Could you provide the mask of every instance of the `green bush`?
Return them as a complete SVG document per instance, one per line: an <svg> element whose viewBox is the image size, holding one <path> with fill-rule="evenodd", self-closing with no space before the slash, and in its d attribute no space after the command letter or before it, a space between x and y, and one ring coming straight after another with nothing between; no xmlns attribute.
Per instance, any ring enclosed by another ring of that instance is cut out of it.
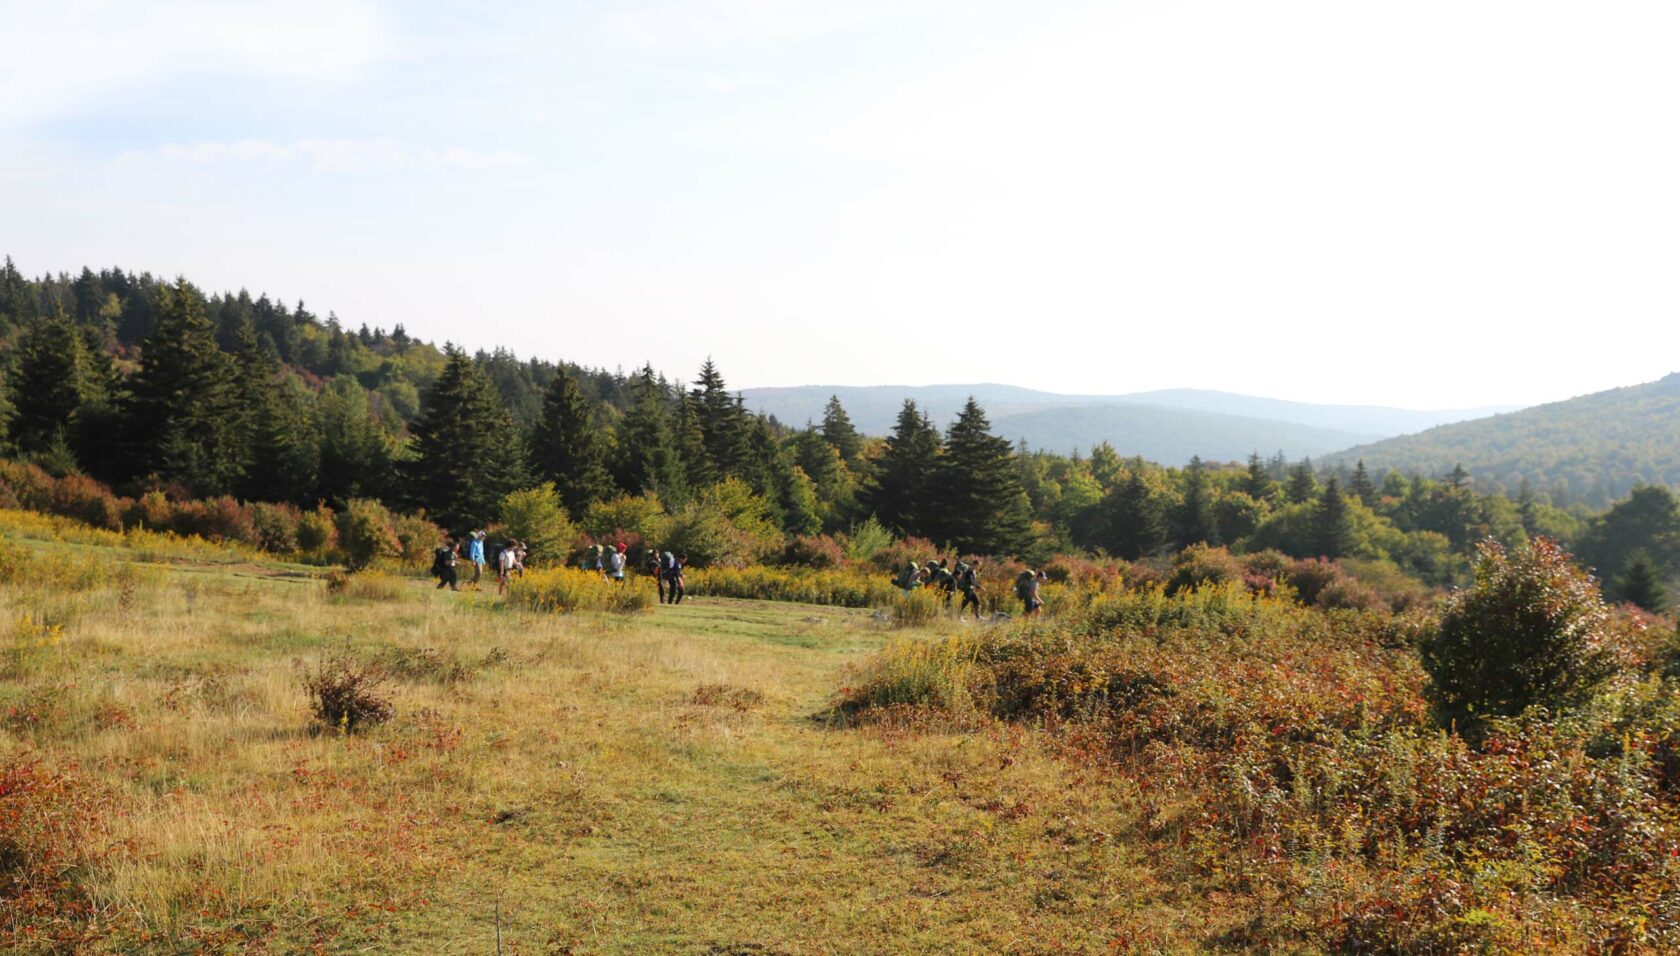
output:
<svg viewBox="0 0 1680 956"><path fill-rule="evenodd" d="M318 503L315 509L303 513L297 522L296 535L298 549L307 554L322 556L336 548L338 543L338 532L332 511L323 503Z"/></svg>
<svg viewBox="0 0 1680 956"><path fill-rule="evenodd" d="M502 529L506 535L525 544L529 551L528 564L532 566L564 564L576 531L553 483L549 482L532 488L510 493L500 503Z"/></svg>
<svg viewBox="0 0 1680 956"><path fill-rule="evenodd" d="M1538 538L1526 547L1511 551L1490 540L1481 544L1473 586L1450 596L1437 629L1421 646L1422 662L1431 679L1430 698L1442 720L1473 724L1491 716L1513 716L1534 705L1561 709L1580 705L1614 670L1606 639L1608 610L1592 577L1573 565L1568 555L1549 539Z"/></svg>
<svg viewBox="0 0 1680 956"><path fill-rule="evenodd" d="M400 556L402 548L392 529L392 515L381 503L370 499L351 499L336 519L339 543L347 569L353 572L366 568L378 558Z"/></svg>

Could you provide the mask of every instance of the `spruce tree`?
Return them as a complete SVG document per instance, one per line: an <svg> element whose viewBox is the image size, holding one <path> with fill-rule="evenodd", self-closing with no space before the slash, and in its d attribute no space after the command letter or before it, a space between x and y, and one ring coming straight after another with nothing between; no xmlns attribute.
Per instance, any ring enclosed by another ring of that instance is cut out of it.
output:
<svg viewBox="0 0 1680 956"><path fill-rule="evenodd" d="M1663 613L1668 610L1668 598L1656 564L1644 550L1638 550L1631 555L1623 572L1617 582L1617 589L1622 599L1650 612Z"/></svg>
<svg viewBox="0 0 1680 956"><path fill-rule="evenodd" d="M620 424L616 480L623 489L633 494L656 493L668 503L686 498L690 492L683 461L672 441L670 416L665 391L656 378L651 366L646 366L636 374L631 383L632 403Z"/></svg>
<svg viewBox="0 0 1680 956"><path fill-rule="evenodd" d="M1526 535L1532 537L1537 534L1539 527L1538 502L1528 478L1524 478L1521 482L1517 499L1517 504L1519 519Z"/></svg>
<svg viewBox="0 0 1680 956"><path fill-rule="evenodd" d="M55 449L61 454L73 444L84 403L96 384L91 370L91 358L77 329L66 314L60 311L51 317L30 322L17 346L15 371L11 380L14 408L11 430L12 441L22 453L39 455Z"/></svg>
<svg viewBox="0 0 1680 956"><path fill-rule="evenodd" d="M198 495L226 494L236 490L245 470L246 438L231 359L216 344L213 326L196 291L182 278L172 286L162 288L157 321L143 343L140 367L131 378L123 412L125 437L129 450L129 473L136 476L154 475L163 480L182 482Z"/></svg>
<svg viewBox="0 0 1680 956"><path fill-rule="evenodd" d="M412 426L414 459L405 463L410 500L425 508L445 527L461 530L493 520L503 496L526 486L525 456L510 414L483 371L459 347L445 346L446 363L442 373L423 398L421 416Z"/></svg>
<svg viewBox="0 0 1680 956"><path fill-rule="evenodd" d="M1313 514L1313 529L1316 549L1319 555L1326 558L1334 559L1346 556L1352 548L1352 528L1347 499L1342 494L1338 479L1333 474L1324 485Z"/></svg>
<svg viewBox="0 0 1680 956"><path fill-rule="evenodd" d="M279 355L259 343L252 322L244 317L233 331L236 393L238 392L247 467L240 489L241 496L250 500L310 503L317 482L319 463L319 447L309 423L304 398L282 381Z"/></svg>
<svg viewBox="0 0 1680 956"><path fill-rule="evenodd" d="M907 399L901 409L893 433L886 439L882 455L865 496L869 508L883 525L900 534L925 534L931 530L929 499L940 446L939 434L912 400Z"/></svg>
<svg viewBox="0 0 1680 956"><path fill-rule="evenodd" d="M1168 542L1168 522L1165 504L1149 484L1141 467L1133 467L1124 483L1116 487L1105 499L1106 546L1111 553L1128 560L1137 560L1155 553Z"/></svg>
<svg viewBox="0 0 1680 956"><path fill-rule="evenodd" d="M1242 489L1246 494L1257 502L1266 501L1275 489L1276 484L1270 475L1268 468L1256 450L1248 458L1247 473L1243 481Z"/></svg>
<svg viewBox="0 0 1680 956"><path fill-rule="evenodd" d="M729 477L744 476L748 458L749 422L737 399L728 392L724 379L713 361L708 358L703 365L693 393L698 402L699 423L710 467L718 480Z"/></svg>
<svg viewBox="0 0 1680 956"><path fill-rule="evenodd" d="M708 487L722 479L712 466L705 444L705 438L700 424L701 416L699 400L691 393L679 393L675 414L671 421L671 443L681 464L687 488L694 491ZM681 504L667 493L664 499L667 504Z"/></svg>
<svg viewBox="0 0 1680 956"><path fill-rule="evenodd" d="M1298 504L1312 500L1319 490L1310 459L1304 459L1290 469L1286 495L1289 501Z"/></svg>
<svg viewBox="0 0 1680 956"><path fill-rule="evenodd" d="M821 428L821 437L838 452L841 458L848 466L855 467L862 453L863 441L853 424L837 395L832 395L824 409Z"/></svg>
<svg viewBox="0 0 1680 956"><path fill-rule="evenodd" d="M328 383L315 397L309 418L315 435L318 452L317 478L314 496L340 506L356 498L389 498L397 482L393 444L373 414L367 391L351 378L339 378Z"/></svg>
<svg viewBox="0 0 1680 956"><path fill-rule="evenodd" d="M582 393L575 377L562 365L557 370L545 394L542 409L531 441L531 469L536 480L553 482L562 502L574 520L579 519L590 504L607 496L611 490L605 466L602 436L594 421L594 409Z"/></svg>
<svg viewBox="0 0 1680 956"><path fill-rule="evenodd" d="M1378 501L1378 491L1367 470L1364 462L1361 458L1356 464L1351 481L1350 490L1366 508L1374 508Z"/></svg>
<svg viewBox="0 0 1680 956"><path fill-rule="evenodd" d="M1213 494L1208 482L1205 467L1199 456L1194 456L1185 472L1183 500L1176 510L1175 523L1178 543L1182 547L1200 543L1215 545L1220 544L1214 505Z"/></svg>
<svg viewBox="0 0 1680 956"><path fill-rule="evenodd" d="M1017 471L1012 442L991 434L988 419L972 396L946 432L943 455L938 458L934 483L925 499L933 521L932 535L941 543L949 543L962 553L993 554L1014 553L1025 547L1030 529L1031 509Z"/></svg>

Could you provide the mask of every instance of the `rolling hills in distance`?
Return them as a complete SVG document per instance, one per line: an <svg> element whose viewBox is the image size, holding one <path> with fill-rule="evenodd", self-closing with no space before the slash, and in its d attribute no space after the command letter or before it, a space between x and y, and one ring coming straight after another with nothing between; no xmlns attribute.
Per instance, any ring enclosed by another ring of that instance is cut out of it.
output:
<svg viewBox="0 0 1680 956"><path fill-rule="evenodd" d="M1442 425L1416 433L1355 446L1329 458L1328 462L1348 464L1361 459L1378 474L1392 467L1406 474L1440 474L1462 463L1480 490L1516 493L1526 479L1533 489L1559 503L1578 502L1593 508L1605 507L1639 484L1680 484L1680 372L1654 382L1599 392L1503 414Z"/></svg>
<svg viewBox="0 0 1680 956"><path fill-rule="evenodd" d="M959 384L922 386L808 386L742 389L747 406L794 426L819 421L829 396L838 396L856 427L865 434L884 435L891 431L904 400L911 399L941 428L950 422L971 394L986 410L995 432L1033 448L1057 452L1084 451L1105 440L1120 452L1171 465L1185 464L1194 454L1211 461L1242 460L1255 450L1267 455L1280 451L1291 459L1322 456L1355 446L1438 426L1510 411L1510 407L1429 411L1375 406L1313 404L1206 390L1177 389L1114 395L1068 395L997 384Z"/></svg>

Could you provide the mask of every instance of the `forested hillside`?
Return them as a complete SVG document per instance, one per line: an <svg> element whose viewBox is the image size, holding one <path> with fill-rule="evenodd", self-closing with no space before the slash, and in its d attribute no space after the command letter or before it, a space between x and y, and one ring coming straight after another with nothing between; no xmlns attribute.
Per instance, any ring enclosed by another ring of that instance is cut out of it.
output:
<svg viewBox="0 0 1680 956"><path fill-rule="evenodd" d="M1595 509L1603 508L1641 484L1673 484L1680 481L1680 376L1677 372L1655 382L1601 392L1494 417L1442 426L1414 435L1390 439L1340 452L1331 461L1348 464L1361 459L1374 469L1397 469L1405 473L1444 474L1460 462L1483 490L1517 494L1525 483L1560 504L1579 503Z"/></svg>
<svg viewBox="0 0 1680 956"><path fill-rule="evenodd" d="M1025 451L970 398L943 429L914 401L904 401L886 438L864 436L839 398L832 395L812 426L798 430L750 410L710 360L687 383L670 381L647 367L629 375L418 342L400 328L349 330L333 316L243 293L207 295L182 278L169 283L116 270L26 279L8 262L0 274L0 453L56 476L87 475L138 501L152 491L175 501L208 497L340 510L364 498L419 512L454 533L500 521L538 499L559 501L567 525L552 529L555 542L658 539L688 547L697 563L747 564L790 554L814 562L855 540L886 535L918 540L916 547L1045 561L1056 555L1097 553L1138 561L1201 545L1368 562L1368 571L1442 584L1461 580L1474 546L1488 536L1510 544L1540 533L1577 545L1620 594L1648 591L1628 575L1660 584L1680 577L1680 511L1666 487L1649 488L1602 515L1556 508L1543 492L1507 497L1466 469L1378 470L1370 460L1317 468L1308 460L1250 452L1245 465L1191 458L1185 467L1164 466L1099 443L1083 455ZM1624 417L1594 438L1623 434L1650 459L1673 454L1672 432L1645 434ZM1670 381L1609 395L1638 398L1614 403L1659 416L1677 399ZM1256 425L1249 448L1268 446L1270 435ZM1586 432L1584 414L1558 439ZM1528 444L1543 446L1552 439L1536 427Z"/></svg>

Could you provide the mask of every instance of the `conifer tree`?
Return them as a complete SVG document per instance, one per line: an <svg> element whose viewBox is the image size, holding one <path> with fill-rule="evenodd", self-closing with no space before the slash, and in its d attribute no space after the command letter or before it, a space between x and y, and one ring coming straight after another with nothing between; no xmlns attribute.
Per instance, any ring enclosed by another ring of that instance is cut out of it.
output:
<svg viewBox="0 0 1680 956"><path fill-rule="evenodd" d="M1271 476L1268 468L1256 450L1248 458L1247 473L1243 481L1242 490L1251 498L1258 502L1266 501L1275 489L1275 483Z"/></svg>
<svg viewBox="0 0 1680 956"><path fill-rule="evenodd" d="M724 380L713 361L708 358L703 365L693 393L698 402L699 423L710 467L717 479L742 476L747 465L749 436L747 417L736 398L729 393Z"/></svg>
<svg viewBox="0 0 1680 956"><path fill-rule="evenodd" d="M837 395L832 395L824 409L821 428L821 437L834 447L849 468L856 465L862 452L863 442Z"/></svg>
<svg viewBox="0 0 1680 956"><path fill-rule="evenodd" d="M1200 543L1215 545L1220 544L1212 491L1209 487L1205 467L1199 456L1193 456L1185 474L1183 499L1176 512L1175 521L1178 542L1182 547Z"/></svg>
<svg viewBox="0 0 1680 956"><path fill-rule="evenodd" d="M393 444L373 414L367 391L352 378L339 378L327 383L317 395L310 410L310 421L315 433L318 451L317 479L314 497L342 505L352 499L390 497L397 479Z"/></svg>
<svg viewBox="0 0 1680 956"><path fill-rule="evenodd" d="M934 474L935 481L925 498L933 525L929 530L938 542L951 544L962 553L997 554L1017 552L1026 545L1031 521L1030 506L1017 471L1012 442L991 434L988 420L978 402L971 396L946 433L943 454L938 458Z"/></svg>
<svg viewBox="0 0 1680 956"><path fill-rule="evenodd" d="M886 440L882 455L870 484L866 498L869 508L883 525L900 534L926 534L931 528L928 501L940 447L939 434L912 400L907 399L901 409L893 432Z"/></svg>
<svg viewBox="0 0 1680 956"><path fill-rule="evenodd" d="M1332 559L1340 558L1348 554L1352 546L1352 528L1347 499L1343 496L1338 479L1333 474L1325 483L1314 511L1313 526L1316 549L1320 556Z"/></svg>
<svg viewBox="0 0 1680 956"><path fill-rule="evenodd" d="M559 366L545 394L542 409L531 441L531 469L536 480L553 482L562 502L574 520L579 519L590 504L609 495L611 488L605 466L602 436L594 421L594 410L582 393L576 379L564 366Z"/></svg>
<svg viewBox="0 0 1680 956"><path fill-rule="evenodd" d="M234 330L235 389L239 397L240 415L239 420L247 465L239 494L250 500L310 503L318 479L319 445L309 424L304 399L281 380L280 358L271 348L260 345L250 318L242 318Z"/></svg>
<svg viewBox="0 0 1680 956"><path fill-rule="evenodd" d="M1356 464L1351 480L1350 489L1354 496L1358 498L1362 504L1368 508L1375 507L1378 500L1378 491L1367 470L1364 462L1361 458Z"/></svg>
<svg viewBox="0 0 1680 956"><path fill-rule="evenodd" d="M1650 612L1663 613L1668 610L1668 599L1656 564L1647 552L1640 550L1634 552L1629 558L1623 573L1616 584L1622 599Z"/></svg>
<svg viewBox="0 0 1680 956"><path fill-rule="evenodd" d="M448 528L461 529L493 520L503 497L526 486L525 455L510 414L483 371L459 347L445 346L446 363L441 375L424 396L420 418L412 425L414 459L405 463L410 500L415 504L430 509L435 519Z"/></svg>
<svg viewBox="0 0 1680 956"><path fill-rule="evenodd" d="M76 327L62 310L51 317L30 322L17 347L15 371L11 379L14 408L10 435L19 452L41 454L54 450L62 456L74 443L82 407L96 384L91 367L92 360Z"/></svg>
<svg viewBox="0 0 1680 956"><path fill-rule="evenodd" d="M1526 534L1531 537L1538 533L1539 525L1538 506L1534 492L1528 479L1524 478L1521 482L1517 499L1517 504L1519 519Z"/></svg>
<svg viewBox="0 0 1680 956"><path fill-rule="evenodd" d="M1125 482L1114 489L1106 499L1105 516L1107 547L1114 554L1128 560L1137 560L1157 552L1168 542L1168 524L1165 504L1150 486L1141 467L1133 467Z"/></svg>
<svg viewBox="0 0 1680 956"><path fill-rule="evenodd" d="M1290 469L1287 490L1287 497L1290 502L1298 504L1312 500L1319 490L1310 458L1306 458Z"/></svg>
<svg viewBox="0 0 1680 956"><path fill-rule="evenodd" d="M645 367L634 376L631 384L632 402L622 421L619 431L617 478L620 487L632 494L655 493L667 502L686 499L691 489L684 470L684 463L672 442L670 417L666 395L650 365Z"/></svg>
<svg viewBox="0 0 1680 956"><path fill-rule="evenodd" d="M130 475L155 475L166 481L181 481L201 496L234 492L244 474L247 448L232 363L216 344L213 326L195 289L181 278L173 286L162 288L157 321L143 343L140 367L131 378L123 416Z"/></svg>
<svg viewBox="0 0 1680 956"><path fill-rule="evenodd" d="M671 442L681 462L686 486L693 490L703 489L722 479L713 468L705 444L705 438L700 424L701 416L699 400L692 393L679 393L675 415L671 422ZM667 491L663 499L669 504L683 502L673 499Z"/></svg>

